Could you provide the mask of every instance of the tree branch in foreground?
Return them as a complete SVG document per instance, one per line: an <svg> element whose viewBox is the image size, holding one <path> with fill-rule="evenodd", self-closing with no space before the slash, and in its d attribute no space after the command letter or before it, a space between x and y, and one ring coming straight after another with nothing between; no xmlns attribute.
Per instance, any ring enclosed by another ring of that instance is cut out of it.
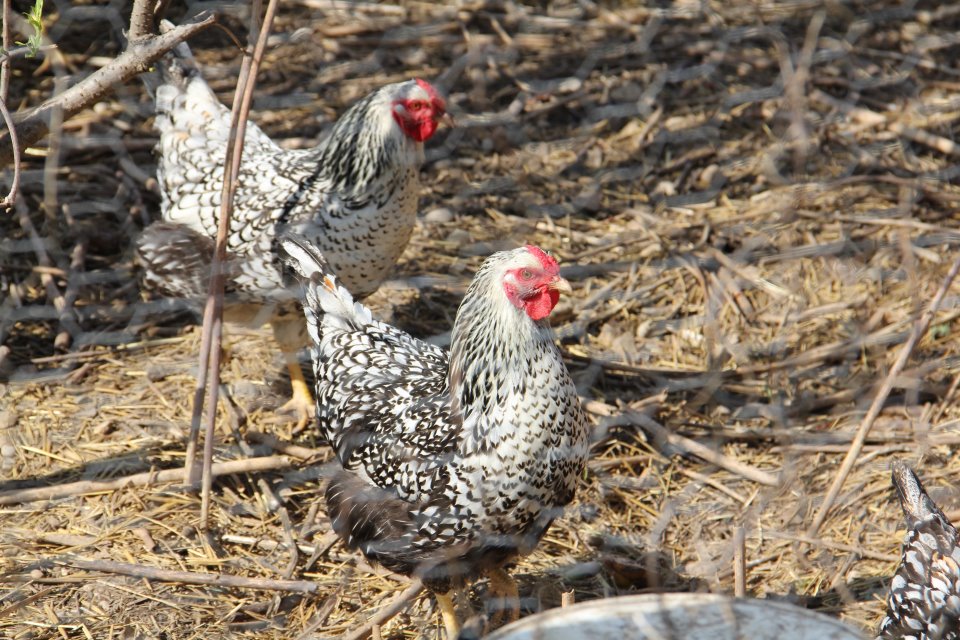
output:
<svg viewBox="0 0 960 640"><path fill-rule="evenodd" d="M126 50L106 66L98 70L74 86L30 111L14 117L20 151L35 143L48 133L51 113L58 108L62 109L65 118L71 117L80 111L91 106L112 90L115 85L125 83L137 75L147 70L153 62L190 37L212 25L217 17L213 14L201 14L194 20L180 25L167 33L136 42L130 42ZM0 135L0 166L7 166L13 159L13 142L8 129Z"/></svg>

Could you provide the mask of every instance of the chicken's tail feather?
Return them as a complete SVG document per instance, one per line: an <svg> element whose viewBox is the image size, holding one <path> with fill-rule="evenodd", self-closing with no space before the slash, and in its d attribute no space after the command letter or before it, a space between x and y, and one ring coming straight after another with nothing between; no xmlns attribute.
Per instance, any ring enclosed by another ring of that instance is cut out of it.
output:
<svg viewBox="0 0 960 640"><path fill-rule="evenodd" d="M939 508L928 495L919 479L909 466L898 460L893 463L892 470L892 479L900 499L902 507L908 523L912 527L920 522L936 516L945 517Z"/></svg>
<svg viewBox="0 0 960 640"><path fill-rule="evenodd" d="M278 243L279 253L284 263L294 272L304 288L304 309L313 334L315 320L322 316L332 317L352 325L363 324L370 321L371 317L369 310L359 303L355 302L351 293L339 283L335 274L325 258L316 246L303 236L291 233L281 235Z"/></svg>
<svg viewBox="0 0 960 640"><path fill-rule="evenodd" d="M157 110L161 112L165 111L167 107L165 103L166 99L163 95L163 91L158 97L158 89L163 86L169 85L175 88L178 93L184 91L190 79L199 76L199 67L189 47L186 42L181 42L172 50L157 61L155 69L141 76L149 92L157 101ZM165 33L176 26L168 20L162 20L159 27L160 33Z"/></svg>

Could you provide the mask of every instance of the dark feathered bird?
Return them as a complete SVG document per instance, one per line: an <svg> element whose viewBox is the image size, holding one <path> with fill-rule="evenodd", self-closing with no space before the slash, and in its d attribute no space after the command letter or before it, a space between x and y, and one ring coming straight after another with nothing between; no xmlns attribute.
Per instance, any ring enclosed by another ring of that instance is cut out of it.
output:
<svg viewBox="0 0 960 640"><path fill-rule="evenodd" d="M290 370L294 394L286 408L296 410L304 423L314 406L295 355L306 340L302 315L285 292L275 252L276 236L285 228L307 237L319 249L353 295L364 297L376 290L405 249L415 223L420 186L419 169L423 159L423 142L433 135L447 106L432 85L420 79L386 85L352 105L338 120L327 137L315 149L287 150L280 148L253 123L248 122L227 244L227 320L258 324L271 323ZM145 287L170 296L195 299L205 297L219 218L224 162L230 130L230 113L218 100L199 73L187 47L182 45L161 64L162 83L155 89L158 168L162 200L162 220L144 230L137 247Z"/></svg>
<svg viewBox="0 0 960 640"><path fill-rule="evenodd" d="M908 639L917 640L960 640L960 547L957 530L928 495L914 472L899 460L893 463L892 476L906 519L908 530L903 543L900 565L892 581L887 601L887 614L880 626L878 640Z"/></svg>
<svg viewBox="0 0 960 640"><path fill-rule="evenodd" d="M519 614L516 585L502 568L505 563L532 550L573 495L577 478L584 468L587 450L585 421L576 390L562 360L547 319L562 292L570 290L554 259L535 246L492 254L478 270L456 314L449 353L378 321L340 285L322 255L303 238L282 238L280 252L305 285L304 308L313 345L318 425L343 465L326 487L327 508L335 530L350 546L395 572L418 576L436 594L449 636L458 630L450 592L486 572L508 619Z"/></svg>

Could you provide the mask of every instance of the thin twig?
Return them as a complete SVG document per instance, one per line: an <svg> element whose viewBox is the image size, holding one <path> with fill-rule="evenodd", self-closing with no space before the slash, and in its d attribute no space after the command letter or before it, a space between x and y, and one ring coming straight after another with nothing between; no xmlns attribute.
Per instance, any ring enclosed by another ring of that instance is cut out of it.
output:
<svg viewBox="0 0 960 640"><path fill-rule="evenodd" d="M229 140L234 142L227 148L221 203L221 210L216 241L216 248L211 267L211 276L204 318L203 337L201 344L201 377L203 373L203 360L209 361L210 388L209 407L205 433L201 499L200 529L206 530L208 521L212 478L209 472L212 464L213 439L219 383L220 347L222 332L222 316L224 281L223 266L226 260L226 247L230 221L248 119L257 72L264 53L276 11L277 0L270 0L252 56L244 55L234 99ZM199 408L202 412L202 390ZM194 418L199 413L195 407Z"/></svg>
<svg viewBox="0 0 960 640"><path fill-rule="evenodd" d="M734 559L733 563L734 573L734 595L739 598L746 597L746 560L745 537L745 530L741 525L735 528L734 537Z"/></svg>
<svg viewBox="0 0 960 640"><path fill-rule="evenodd" d="M116 574L148 579L185 584L211 585L216 586L293 592L310 594L316 592L319 587L317 583L306 581L282 580L262 578L253 578L222 574L211 574L161 569L140 564L131 564L106 560L88 560L68 557L55 559L56 564L85 570Z"/></svg>
<svg viewBox="0 0 960 640"><path fill-rule="evenodd" d="M16 208L20 226L28 235L38 263L46 267L52 267L53 263L48 253L43 239L38 232L30 216L30 212L26 204L22 201L17 201ZM40 279L44 286L48 300L60 314L63 310L65 305L63 297L54 279L49 272L39 271Z"/></svg>
<svg viewBox="0 0 960 640"><path fill-rule="evenodd" d="M14 148L12 185L9 192L0 205L7 208L12 207L16 199L20 181L21 163L17 142L15 128L12 117L6 105L9 89L11 57L5 54L0 61L0 113L6 126L10 133ZM4 52L8 52L10 48L10 38L11 0L3 0L2 12L2 23L0 27L2 31L2 47Z"/></svg>
<svg viewBox="0 0 960 640"><path fill-rule="evenodd" d="M8 97L10 76L10 64L11 60L10 51L10 44L11 0L3 0L2 11L2 24L0 24L0 38L2 38L2 49L6 54L0 60L0 102L6 103ZM5 116L8 126L12 128L9 117Z"/></svg>
<svg viewBox="0 0 960 640"><path fill-rule="evenodd" d="M412 600L418 596L424 587L419 579L414 579L408 588L399 594L389 603L378 611L362 626L343 636L341 640L364 640L370 636L374 625L381 625L406 608Z"/></svg>
<svg viewBox="0 0 960 640"><path fill-rule="evenodd" d="M15 203L19 187L21 171L21 162L19 144L16 129L11 115L8 109L4 98L0 98L0 113L8 130L13 150L12 158L13 164L13 174L11 186L8 193L0 203L0 205L7 208L11 207Z"/></svg>
<svg viewBox="0 0 960 640"><path fill-rule="evenodd" d="M768 530L763 533L767 538L785 540L791 540L811 545L858 555L864 558L874 559L886 562L896 562L901 558L897 555L880 553L871 551L863 547L850 545L837 542L819 537L812 537L804 535L773 531Z"/></svg>
<svg viewBox="0 0 960 640"><path fill-rule="evenodd" d="M590 407L595 411L599 411L601 406L606 406L611 416L622 418L622 422L618 421L617 425L635 425L652 433L653 437L678 449L682 452L693 455L752 481L769 486L778 486L777 477L764 471L738 461L690 439L671 432L650 417L636 410L628 410L617 415L615 407L601 403L593 402Z"/></svg>
<svg viewBox="0 0 960 640"><path fill-rule="evenodd" d="M79 334L81 330L75 319L74 310L74 305L78 296L80 288L79 283L84 269L87 246L87 238L82 238L75 245L71 255L70 270L66 279L66 286L63 296L63 308L59 312L60 327L54 341L54 347L59 348L66 348L74 336Z"/></svg>
<svg viewBox="0 0 960 640"><path fill-rule="evenodd" d="M0 493L0 506L43 500L54 500L76 495L109 492L132 486L148 486L183 480L183 471L180 467L161 471L149 471L105 481L81 481L57 485L13 490ZM210 473L215 477L242 473L256 473L294 467L293 461L288 456L268 456L262 457L222 462L214 464Z"/></svg>
<svg viewBox="0 0 960 640"><path fill-rule="evenodd" d="M863 420L849 449L806 535L811 538L815 538L834 503L847 477L853 468L869 433L876 419L880 413L899 376L937 311L960 268L960 258L956 258L930 305L916 322L911 333L890 370Z"/></svg>

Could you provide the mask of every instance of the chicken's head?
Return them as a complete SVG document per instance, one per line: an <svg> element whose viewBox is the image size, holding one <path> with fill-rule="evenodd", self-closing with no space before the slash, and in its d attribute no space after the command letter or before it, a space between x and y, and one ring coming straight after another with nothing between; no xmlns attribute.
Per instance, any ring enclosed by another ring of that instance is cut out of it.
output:
<svg viewBox="0 0 960 640"><path fill-rule="evenodd" d="M506 267L502 280L505 293L509 301L516 307L525 311L532 320L538 321L546 318L557 304L561 292L570 293L571 288L567 280L560 276L558 262L537 246L527 245L522 250L515 251L515 256Z"/></svg>
<svg viewBox="0 0 960 640"><path fill-rule="evenodd" d="M446 113L446 103L443 98L431 84L421 79L415 80L401 84L399 93L392 102L392 110L393 116L398 125L405 135L418 142L422 142L430 138L435 132L441 119L449 119Z"/></svg>

